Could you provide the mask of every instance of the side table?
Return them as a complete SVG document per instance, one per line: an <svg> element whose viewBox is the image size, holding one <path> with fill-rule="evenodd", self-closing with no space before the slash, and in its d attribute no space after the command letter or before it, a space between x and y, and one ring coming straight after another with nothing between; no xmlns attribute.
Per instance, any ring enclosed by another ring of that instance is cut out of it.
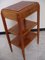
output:
<svg viewBox="0 0 45 60"><path fill-rule="evenodd" d="M25 60L25 54L24 49L35 37L37 34L37 43L39 43L39 24L40 20L39 22L40 18L40 7L39 3L35 2L27 1L22 1L20 2L5 8L1 10L1 14L3 23L6 33L7 39L11 50L12 52L12 48L11 44L12 44L22 49L22 52L24 59ZM16 20L18 23L14 26L8 30L5 19L6 18L10 19L14 21ZM26 20L25 18L30 15L34 13L35 12L37 11L37 22ZM8 32L12 33L13 34L17 36L11 41L10 40L9 33ZM35 33L31 31L33 27L34 28L36 26L37 24L37 33Z"/></svg>

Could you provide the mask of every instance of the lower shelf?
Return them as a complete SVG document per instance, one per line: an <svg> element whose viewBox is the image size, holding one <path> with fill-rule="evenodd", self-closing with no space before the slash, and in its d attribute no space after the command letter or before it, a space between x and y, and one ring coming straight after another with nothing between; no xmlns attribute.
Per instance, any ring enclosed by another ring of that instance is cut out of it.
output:
<svg viewBox="0 0 45 60"><path fill-rule="evenodd" d="M35 37L37 34L33 32L29 32L27 35L26 37L25 35L24 44L24 49L30 42L31 44L31 42ZM21 44L19 38L17 37L15 38L11 41L12 44L20 48L21 48Z"/></svg>

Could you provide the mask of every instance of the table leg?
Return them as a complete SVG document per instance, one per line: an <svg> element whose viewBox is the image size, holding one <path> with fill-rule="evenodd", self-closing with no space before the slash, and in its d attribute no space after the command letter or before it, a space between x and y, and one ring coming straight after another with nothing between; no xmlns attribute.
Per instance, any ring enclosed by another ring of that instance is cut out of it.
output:
<svg viewBox="0 0 45 60"><path fill-rule="evenodd" d="M17 18L18 22L19 34L20 43L22 48L22 53L24 60L25 60L25 56L24 45L24 37L22 31L26 30L25 29L24 24L24 20L23 20L18 16L20 18Z"/></svg>
<svg viewBox="0 0 45 60"><path fill-rule="evenodd" d="M39 26L40 22L40 6L37 11L37 44L39 44L39 37L40 25Z"/></svg>
<svg viewBox="0 0 45 60"><path fill-rule="evenodd" d="M10 48L10 49L12 53L12 48L10 38L9 36L7 27L5 19L2 12L1 13L3 23L6 33L7 38Z"/></svg>

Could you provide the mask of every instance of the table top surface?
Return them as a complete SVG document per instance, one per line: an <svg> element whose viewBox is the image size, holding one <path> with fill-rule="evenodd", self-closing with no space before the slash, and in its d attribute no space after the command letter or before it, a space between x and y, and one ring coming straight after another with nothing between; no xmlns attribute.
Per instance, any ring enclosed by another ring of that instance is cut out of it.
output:
<svg viewBox="0 0 45 60"><path fill-rule="evenodd" d="M37 9L39 5L39 3L37 2L26 1L22 1L17 3L7 7L3 9L2 10L4 17L14 20L17 19L17 16L20 16L21 19L23 19L28 16L32 14L33 12L37 11Z"/></svg>
<svg viewBox="0 0 45 60"><path fill-rule="evenodd" d="M37 2L26 1L22 1L20 2L15 4L7 7L3 9L15 10L15 11L19 11L25 8L26 7L30 6L37 5Z"/></svg>

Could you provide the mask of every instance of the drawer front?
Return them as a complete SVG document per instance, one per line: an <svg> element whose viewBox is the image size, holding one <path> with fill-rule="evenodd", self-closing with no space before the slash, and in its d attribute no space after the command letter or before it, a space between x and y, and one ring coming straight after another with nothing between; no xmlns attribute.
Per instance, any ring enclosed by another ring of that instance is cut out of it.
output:
<svg viewBox="0 0 45 60"><path fill-rule="evenodd" d="M14 11L9 10L5 9L3 10L2 10L4 17L12 20L16 20L17 16L16 17L16 12Z"/></svg>

